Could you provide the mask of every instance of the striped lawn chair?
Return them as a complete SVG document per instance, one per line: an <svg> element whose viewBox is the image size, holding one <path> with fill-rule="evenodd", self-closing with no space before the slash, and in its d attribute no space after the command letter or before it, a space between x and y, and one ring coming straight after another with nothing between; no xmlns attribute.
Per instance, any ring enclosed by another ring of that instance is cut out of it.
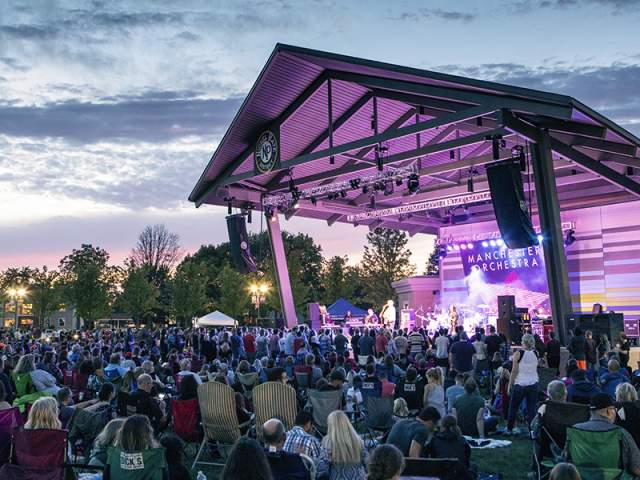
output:
<svg viewBox="0 0 640 480"><path fill-rule="evenodd" d="M240 425L236 412L235 391L227 385L217 382L206 382L198 386L198 397L204 433L203 439L192 466L192 470L199 464L218 466L224 466L228 452L234 444L241 436L240 428L248 425ZM216 446L222 457L222 462L204 462L199 460L204 448L208 444Z"/></svg>
<svg viewBox="0 0 640 480"><path fill-rule="evenodd" d="M266 382L254 388L253 395L255 414L256 434L260 440L262 437L262 427L265 422L273 418L277 418L282 421L288 432L294 425L297 412L297 399L295 390L291 387L280 382Z"/></svg>

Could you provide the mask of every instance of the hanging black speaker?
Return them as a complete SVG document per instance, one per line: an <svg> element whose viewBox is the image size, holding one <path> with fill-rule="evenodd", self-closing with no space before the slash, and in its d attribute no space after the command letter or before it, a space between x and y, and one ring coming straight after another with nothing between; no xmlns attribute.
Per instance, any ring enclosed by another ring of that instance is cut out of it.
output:
<svg viewBox="0 0 640 480"><path fill-rule="evenodd" d="M250 251L248 238L244 216L240 214L226 216L229 237L231 257L236 268L240 273L244 274L257 271L257 267Z"/></svg>
<svg viewBox="0 0 640 480"><path fill-rule="evenodd" d="M513 249L524 248L538 244L537 236L533 228L524 193L521 173L519 163L511 161L489 164L486 169L496 220L502 237L508 248Z"/></svg>

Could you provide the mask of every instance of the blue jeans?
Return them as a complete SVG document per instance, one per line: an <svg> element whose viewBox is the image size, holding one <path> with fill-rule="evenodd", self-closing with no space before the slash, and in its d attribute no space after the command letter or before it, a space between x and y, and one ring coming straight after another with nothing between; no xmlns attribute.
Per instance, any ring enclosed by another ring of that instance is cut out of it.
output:
<svg viewBox="0 0 640 480"><path fill-rule="evenodd" d="M535 385L523 386L517 384L513 386L510 398L508 421L507 429L512 430L515 423L517 412L523 400L526 402L526 413L527 423L530 424L534 417L538 395L538 382Z"/></svg>

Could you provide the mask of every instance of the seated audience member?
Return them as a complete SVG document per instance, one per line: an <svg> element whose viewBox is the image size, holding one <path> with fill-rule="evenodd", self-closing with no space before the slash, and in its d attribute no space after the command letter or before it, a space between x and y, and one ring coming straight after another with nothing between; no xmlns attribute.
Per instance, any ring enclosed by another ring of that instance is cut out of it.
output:
<svg viewBox="0 0 640 480"><path fill-rule="evenodd" d="M34 402L29 412L27 421L24 426L25 429L51 429L58 430L62 429L62 425L59 419L58 405L56 399L52 397L41 397Z"/></svg>
<svg viewBox="0 0 640 480"><path fill-rule="evenodd" d="M334 368L336 369L332 370L329 376L329 382L320 389L320 391L341 391L346 377L343 370L338 368Z"/></svg>
<svg viewBox="0 0 640 480"><path fill-rule="evenodd" d="M347 390L346 397L346 412L350 413L359 412L362 410L363 398L361 390L363 382L361 376L355 376L353 379L352 386Z"/></svg>
<svg viewBox="0 0 640 480"><path fill-rule="evenodd" d="M466 381L464 387L465 393L458 397L454 405L453 414L457 419L457 424L464 435L483 438L487 434L495 431L497 424L497 417L484 417L485 402L484 398L479 395L476 382L471 378Z"/></svg>
<svg viewBox="0 0 640 480"><path fill-rule="evenodd" d="M235 444L230 452L221 475L221 480L273 480L270 466L264 451L257 441L243 435Z"/></svg>
<svg viewBox="0 0 640 480"><path fill-rule="evenodd" d="M409 417L409 410L406 401L402 398L398 398L394 400L393 411L393 415L394 421L399 421L405 419Z"/></svg>
<svg viewBox="0 0 640 480"><path fill-rule="evenodd" d="M7 393L3 382L0 382L0 411L5 410L12 408L11 404L6 401L7 397Z"/></svg>
<svg viewBox="0 0 640 480"><path fill-rule="evenodd" d="M121 366L121 357L119 353L113 353L109 358L109 363L103 370L104 375L105 379L111 382L117 381L123 379L128 369Z"/></svg>
<svg viewBox="0 0 640 480"><path fill-rule="evenodd" d="M470 464L471 448L463 436L457 424L456 418L450 414L442 418L440 430L435 433L424 447L422 451L422 457L429 458L445 458L458 460L458 466L455 479L469 479L474 478L470 472Z"/></svg>
<svg viewBox="0 0 640 480"><path fill-rule="evenodd" d="M616 391L616 402L619 407L616 420L616 424L624 428L631 434L635 441L636 445L640 445L640 405L637 392L631 383L625 382L617 386Z"/></svg>
<svg viewBox="0 0 640 480"><path fill-rule="evenodd" d="M376 447L370 454L367 463L367 480L398 480L404 469L405 464L403 455L395 446L388 444L384 444Z"/></svg>
<svg viewBox="0 0 640 480"><path fill-rule="evenodd" d="M418 378L417 370L413 367L409 367L406 372L405 378L400 380L396 387L395 392L396 398L402 398L405 400L410 411L417 411L421 409L423 405L424 387L424 381Z"/></svg>
<svg viewBox="0 0 640 480"><path fill-rule="evenodd" d="M365 369L366 375L363 381L361 390L363 397L369 396L380 397L381 393L382 386L380 380L376 377L375 372L375 365L372 363L367 363Z"/></svg>
<svg viewBox="0 0 640 480"><path fill-rule="evenodd" d="M615 392L618 385L628 381L628 377L623 374L620 367L620 364L617 360L613 359L608 361L607 367L608 371L600 377L600 383L602 392L608 394L613 400L615 397Z"/></svg>
<svg viewBox="0 0 640 480"><path fill-rule="evenodd" d="M362 439L356 432L345 413L337 409L328 416L328 424L327 435L323 438L321 451L317 467L317 474L319 478L364 480L366 473L365 467L366 461L366 451Z"/></svg>
<svg viewBox="0 0 640 480"><path fill-rule="evenodd" d="M187 375L182 378L179 386L178 393L178 400L181 401L196 399L198 398L197 393L198 388L198 384L196 380L196 375Z"/></svg>
<svg viewBox="0 0 640 480"><path fill-rule="evenodd" d="M188 469L182 463L184 455L184 441L174 434L166 433L161 438L160 443L165 450L165 456L169 472L169 476L168 480L191 480L191 476Z"/></svg>
<svg viewBox="0 0 640 480"><path fill-rule="evenodd" d="M567 463L557 463L553 468L550 473L549 480L581 480L581 477L577 469L573 464Z"/></svg>
<svg viewBox="0 0 640 480"><path fill-rule="evenodd" d="M165 408L165 404L159 400L152 397L151 392L153 385L151 377L146 374L142 374L138 379L138 389L130 396L130 404L134 406L137 414L144 415L148 417L155 429L159 429L166 419Z"/></svg>
<svg viewBox="0 0 640 480"><path fill-rule="evenodd" d="M264 423L263 428L263 438L265 445L265 450L274 480L287 480L310 479L310 474L302 459L299 454L282 450L286 439L286 433L284 425L279 419L271 419Z"/></svg>
<svg viewBox="0 0 640 480"><path fill-rule="evenodd" d="M442 370L438 367L430 368L427 372L427 378L428 382L424 391L424 405L433 407L437 409L442 417L446 414L445 401L445 393L443 385Z"/></svg>
<svg viewBox="0 0 640 480"><path fill-rule="evenodd" d="M435 430L441 417L437 409L433 407L425 407L416 418L409 418L396 422L389 433L386 443L394 445L402 452L405 457L419 458L422 447L430 438Z"/></svg>
<svg viewBox="0 0 640 480"><path fill-rule="evenodd" d="M286 439L283 448L284 451L296 454L305 454L314 461L319 457L320 451L320 442L311 433L313 426L313 418L312 414L304 410L300 410L296 416L294 427L286 434Z"/></svg>
<svg viewBox="0 0 640 480"><path fill-rule="evenodd" d="M72 416L75 409L73 405L72 396L71 390L67 387L63 387L58 391L56 396L58 401L59 417L63 428L67 428L67 425Z"/></svg>
<svg viewBox="0 0 640 480"><path fill-rule="evenodd" d="M20 358L13 371L14 374L30 374L31 381L33 385L38 392L45 392L55 396L60 388L56 383L56 378L48 372L40 369L36 369L34 364L35 358L33 354L26 354ZM18 392L19 395L25 393Z"/></svg>
<svg viewBox="0 0 640 480"><path fill-rule="evenodd" d="M183 379L187 376L193 376L196 381L198 385L202 383L202 381L199 375L191 371L191 362L189 358L185 358L180 361L180 370L177 375Z"/></svg>
<svg viewBox="0 0 640 480"><path fill-rule="evenodd" d="M387 371L380 371L379 375L380 385L381 386L380 393L380 398L393 397L394 395L396 385L388 380Z"/></svg>
<svg viewBox="0 0 640 480"><path fill-rule="evenodd" d="M608 394L604 393L598 393L591 398L590 406L591 412L591 417L589 421L577 424L573 427L578 429L593 432L604 431L608 431L619 428L622 432L622 440L621 444L623 469L629 474L635 476L640 476L640 451L630 433L625 429L614 424L616 417L616 408Z"/></svg>
<svg viewBox="0 0 640 480"><path fill-rule="evenodd" d="M563 403L567 401L567 388L563 381L557 380L552 380L547 387L547 395L549 401ZM534 437L539 437L540 422L546 411L546 405L544 402L538 409L537 414L532 422L531 427Z"/></svg>
<svg viewBox="0 0 640 480"><path fill-rule="evenodd" d="M572 372L572 384L567 387L567 401L584 404L589 404L592 397L600 392L600 389L586 378L586 370L579 369Z"/></svg>
<svg viewBox="0 0 640 480"><path fill-rule="evenodd" d="M125 420L124 418L119 418L109 421L99 435L95 438L90 455L88 465L104 467L107 459L107 451L110 446L114 445L120 430Z"/></svg>
<svg viewBox="0 0 640 480"><path fill-rule="evenodd" d="M458 397L464 393L464 385L465 377L463 374L457 373L455 376L455 384L446 389L445 393L447 406L447 412L451 413L454 404Z"/></svg>

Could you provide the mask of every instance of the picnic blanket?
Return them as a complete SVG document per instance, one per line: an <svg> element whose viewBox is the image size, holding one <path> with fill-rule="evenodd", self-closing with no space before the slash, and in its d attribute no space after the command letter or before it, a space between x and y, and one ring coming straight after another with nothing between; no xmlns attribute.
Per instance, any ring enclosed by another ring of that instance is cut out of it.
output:
<svg viewBox="0 0 640 480"><path fill-rule="evenodd" d="M510 446L512 442L508 440L504 440L484 438L473 438L469 436L464 436L467 441L472 449L488 449L505 447Z"/></svg>

